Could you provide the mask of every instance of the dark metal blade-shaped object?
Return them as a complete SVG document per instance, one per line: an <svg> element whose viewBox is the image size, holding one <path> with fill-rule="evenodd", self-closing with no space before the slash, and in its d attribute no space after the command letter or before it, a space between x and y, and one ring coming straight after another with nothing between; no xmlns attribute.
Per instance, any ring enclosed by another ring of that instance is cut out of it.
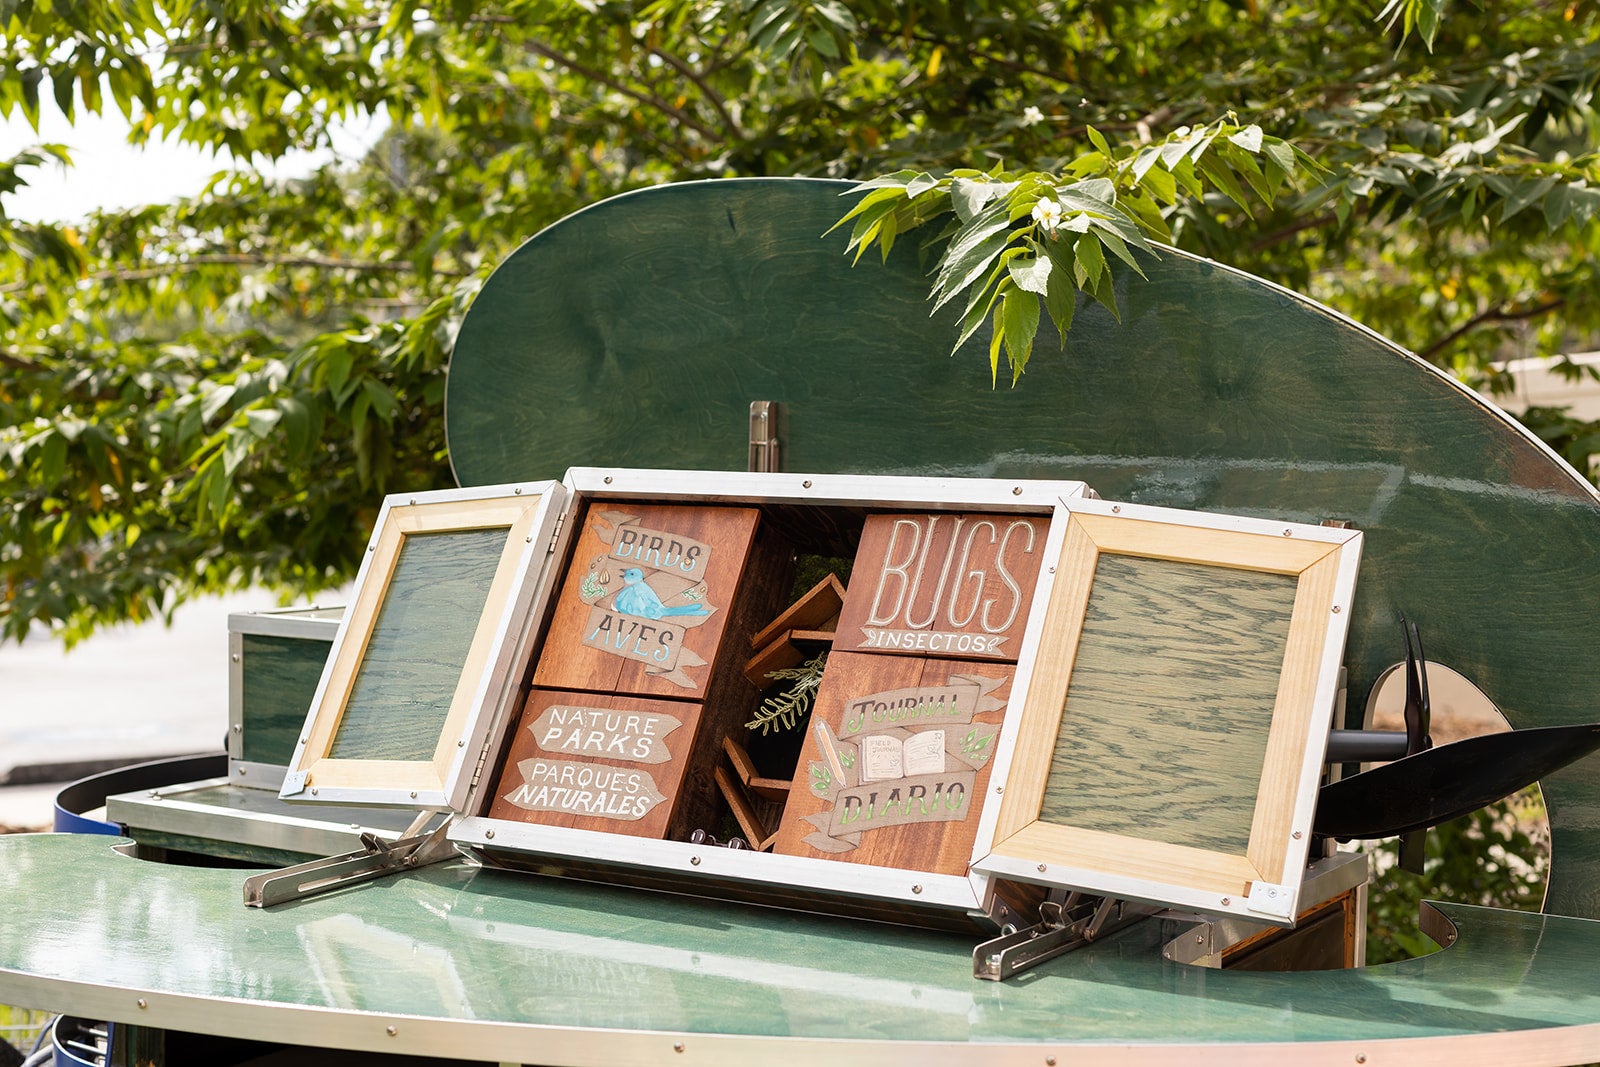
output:
<svg viewBox="0 0 1600 1067"><path fill-rule="evenodd" d="M1402 614L1400 620L1406 645L1406 697L1404 711L1407 741L1406 755L1410 756L1432 748L1431 727L1431 706L1427 676L1427 666L1418 628ZM1418 829L1402 835L1397 859L1401 869L1417 875L1424 874L1425 860L1426 829Z"/></svg>
<svg viewBox="0 0 1600 1067"><path fill-rule="evenodd" d="M1427 666L1418 628L1402 615L1400 620L1406 643L1405 669L1406 673L1406 693L1404 713L1408 743L1408 755L1431 748L1433 744L1431 736L1431 705L1428 687Z"/></svg>
<svg viewBox="0 0 1600 1067"><path fill-rule="evenodd" d="M1369 839L1397 836L1454 819L1501 799L1600 748L1600 723L1530 729L1484 735L1433 748L1323 787L1319 792L1313 832L1342 839Z"/></svg>

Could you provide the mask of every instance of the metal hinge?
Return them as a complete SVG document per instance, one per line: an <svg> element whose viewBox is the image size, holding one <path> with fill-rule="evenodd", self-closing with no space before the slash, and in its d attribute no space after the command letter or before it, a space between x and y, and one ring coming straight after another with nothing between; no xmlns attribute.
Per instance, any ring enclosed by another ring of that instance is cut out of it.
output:
<svg viewBox="0 0 1600 1067"><path fill-rule="evenodd" d="M1039 906L1040 923L984 942L974 948L973 959L974 978L1001 981L1062 954L1084 946L1104 935L1154 913L1158 909L1147 905L1137 905L1109 897L1088 897L1078 892L1057 891Z"/></svg>
<svg viewBox="0 0 1600 1067"><path fill-rule="evenodd" d="M567 513L563 512L557 516L546 551L547 555L554 552L565 523Z"/></svg>
<svg viewBox="0 0 1600 1067"><path fill-rule="evenodd" d="M492 742L486 741L482 747L469 785L469 789L476 787L480 780L482 772L485 766Z"/></svg>
<svg viewBox="0 0 1600 1067"><path fill-rule="evenodd" d="M778 419L779 415L779 403L775 401L752 401L749 410L749 422L747 470L753 472L774 472L780 470Z"/></svg>
<svg viewBox="0 0 1600 1067"><path fill-rule="evenodd" d="M288 773L285 775L279 796L286 797L297 795L304 792L309 784L309 771L302 770Z"/></svg>
<svg viewBox="0 0 1600 1067"><path fill-rule="evenodd" d="M325 858L249 877L244 884L244 901L247 906L266 907L301 899L356 883L433 864L454 858L459 854L446 835L450 825L448 819L429 834L420 834L420 830L434 816L435 812L422 812L403 837L391 843L385 843L370 832L361 833L362 850L339 856Z"/></svg>

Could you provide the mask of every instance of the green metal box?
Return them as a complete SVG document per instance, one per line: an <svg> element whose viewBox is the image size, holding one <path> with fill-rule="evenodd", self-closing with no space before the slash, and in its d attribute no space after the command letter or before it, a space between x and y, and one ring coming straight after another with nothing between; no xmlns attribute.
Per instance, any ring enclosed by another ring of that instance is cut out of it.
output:
<svg viewBox="0 0 1600 1067"><path fill-rule="evenodd" d="M234 613L229 616L229 724L228 731L229 781L234 785L278 791L318 686L344 607L314 607Z"/></svg>

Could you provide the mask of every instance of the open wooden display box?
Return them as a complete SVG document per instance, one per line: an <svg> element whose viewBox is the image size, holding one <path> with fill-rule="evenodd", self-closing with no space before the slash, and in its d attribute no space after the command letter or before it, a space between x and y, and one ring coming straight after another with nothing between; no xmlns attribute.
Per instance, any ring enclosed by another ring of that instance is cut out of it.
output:
<svg viewBox="0 0 1600 1067"><path fill-rule="evenodd" d="M993 927L1015 919L1029 883L1289 924L1294 918L1359 552L1359 532L1098 502L1082 483L574 468L558 482L431 493L387 500L281 793L287 798L451 810L453 844L495 866L916 924Z"/></svg>

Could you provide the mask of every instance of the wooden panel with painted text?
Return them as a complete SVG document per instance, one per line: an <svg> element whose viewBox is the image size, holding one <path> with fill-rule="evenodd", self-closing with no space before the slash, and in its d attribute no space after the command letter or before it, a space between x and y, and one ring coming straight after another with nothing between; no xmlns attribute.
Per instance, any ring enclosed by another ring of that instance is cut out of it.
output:
<svg viewBox="0 0 1600 1067"><path fill-rule="evenodd" d="M533 681L533 685L703 701L758 524L759 513L755 509L600 502L589 506L556 604Z"/></svg>
<svg viewBox="0 0 1600 1067"><path fill-rule="evenodd" d="M835 653L829 657L774 850L780 853L955 875L966 874L1014 668L1004 663Z"/></svg>
<svg viewBox="0 0 1600 1067"><path fill-rule="evenodd" d="M680 788L701 716L701 706L696 703L534 689L527 700L493 793L489 817L545 825L572 827L659 838L665 835L678 801Z"/></svg>
<svg viewBox="0 0 1600 1067"><path fill-rule="evenodd" d="M1015 662L1043 555L1049 517L993 514L877 514L867 517L833 647L838 650Z"/></svg>

